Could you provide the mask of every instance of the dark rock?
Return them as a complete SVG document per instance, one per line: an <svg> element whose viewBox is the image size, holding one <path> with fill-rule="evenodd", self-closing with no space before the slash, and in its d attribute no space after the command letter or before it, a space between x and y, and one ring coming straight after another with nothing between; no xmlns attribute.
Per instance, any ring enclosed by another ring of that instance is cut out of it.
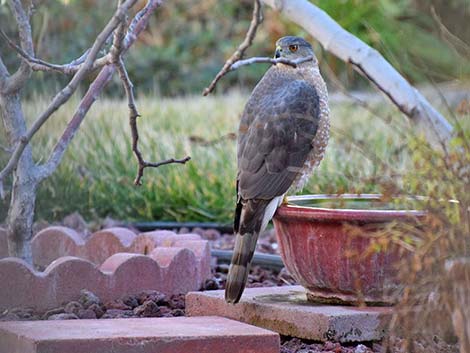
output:
<svg viewBox="0 0 470 353"><path fill-rule="evenodd" d="M76 301L71 301L65 305L64 310L65 313L72 313L76 315L78 315L79 311L82 310L83 310L83 305Z"/></svg>
<svg viewBox="0 0 470 353"><path fill-rule="evenodd" d="M34 309L32 308L14 308L9 311L9 312L16 315L20 320L27 320L34 319Z"/></svg>
<svg viewBox="0 0 470 353"><path fill-rule="evenodd" d="M96 304L101 306L102 304L100 299L95 294L90 291L84 289L80 291L80 296L79 301L85 309L89 308L91 305Z"/></svg>
<svg viewBox="0 0 470 353"><path fill-rule="evenodd" d="M219 264L216 269L216 271L224 274L227 274L229 270L229 265L227 264Z"/></svg>
<svg viewBox="0 0 470 353"><path fill-rule="evenodd" d="M72 313L62 313L60 314L55 314L48 317L48 320L65 320L78 319L80 318L76 315Z"/></svg>
<svg viewBox="0 0 470 353"><path fill-rule="evenodd" d="M97 319L97 317L96 312L89 308L87 309L83 309L79 310L78 315L79 318L82 319Z"/></svg>
<svg viewBox="0 0 470 353"><path fill-rule="evenodd" d="M172 317L172 309L171 309L167 307L159 307L159 315L162 317Z"/></svg>
<svg viewBox="0 0 470 353"><path fill-rule="evenodd" d="M173 309L171 312L173 317L185 316L185 311L181 309Z"/></svg>
<svg viewBox="0 0 470 353"><path fill-rule="evenodd" d="M112 309L108 309L101 318L102 319L106 319L123 318L127 318L134 317L134 314L132 310L126 310Z"/></svg>
<svg viewBox="0 0 470 353"><path fill-rule="evenodd" d="M109 302L106 303L105 306L108 310L111 309L128 310L132 310L133 308L125 304L121 299L119 299Z"/></svg>
<svg viewBox="0 0 470 353"><path fill-rule="evenodd" d="M52 315L64 313L65 311L64 307L59 307L47 311L42 315L42 319L45 320L46 320Z"/></svg>
<svg viewBox="0 0 470 353"><path fill-rule="evenodd" d="M127 295L123 297L122 298L122 302L126 305L132 308L132 309L138 306L139 304L138 300L137 300L136 296Z"/></svg>
<svg viewBox="0 0 470 353"><path fill-rule="evenodd" d="M97 318L101 318L104 315L105 311L102 307L102 306L97 304L93 304L88 307L88 309L93 310Z"/></svg>
<svg viewBox="0 0 470 353"><path fill-rule="evenodd" d="M21 320L19 316L17 314L9 312L5 313L0 316L0 321L17 321Z"/></svg>
<svg viewBox="0 0 470 353"><path fill-rule="evenodd" d="M141 305L135 308L133 312L136 316L143 317L159 317L163 316L158 305L152 300L147 300Z"/></svg>
<svg viewBox="0 0 470 353"><path fill-rule="evenodd" d="M170 297L169 306L170 308L175 309L184 309L185 307L185 295L183 294L176 294L178 295L173 295Z"/></svg>
<svg viewBox="0 0 470 353"><path fill-rule="evenodd" d="M217 290L219 289L219 285L217 281L214 279L207 279L204 284L203 287L204 290Z"/></svg>
<svg viewBox="0 0 470 353"><path fill-rule="evenodd" d="M159 305L163 305L164 302L167 302L167 298L166 298L165 294L162 293L154 290L147 290L139 293L136 297L137 300L139 305L141 305L145 302L149 300L151 300L155 302L155 303Z"/></svg>

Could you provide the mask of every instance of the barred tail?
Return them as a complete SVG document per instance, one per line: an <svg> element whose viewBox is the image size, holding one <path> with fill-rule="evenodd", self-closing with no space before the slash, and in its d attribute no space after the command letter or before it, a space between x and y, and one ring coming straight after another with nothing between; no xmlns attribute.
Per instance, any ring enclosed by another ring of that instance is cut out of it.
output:
<svg viewBox="0 0 470 353"><path fill-rule="evenodd" d="M231 263L227 279L225 293L225 298L226 302L234 304L239 301L246 285L247 279L259 234L265 229L269 221L273 216L282 198L282 196L269 200L257 199L243 200L239 200L235 213L234 229L236 234L235 245Z"/></svg>
<svg viewBox="0 0 470 353"><path fill-rule="evenodd" d="M239 301L244 290L246 284L251 262L255 249L259 233L258 232L254 233L236 234L235 246L225 288L225 298L226 302L234 304Z"/></svg>

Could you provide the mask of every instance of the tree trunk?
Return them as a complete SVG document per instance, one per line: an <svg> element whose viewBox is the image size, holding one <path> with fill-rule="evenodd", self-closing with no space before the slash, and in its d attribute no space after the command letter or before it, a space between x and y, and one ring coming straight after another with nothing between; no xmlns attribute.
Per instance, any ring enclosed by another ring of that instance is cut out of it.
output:
<svg viewBox="0 0 470 353"><path fill-rule="evenodd" d="M6 221L7 227L9 255L21 258L31 263L31 246L30 242L32 235L32 229L38 181L36 177L36 166L33 161L32 156L31 147L29 144L25 149L13 174L13 179L10 205ZM21 104L19 93L11 93L13 94L0 95L0 110L8 141L9 146L12 147L16 145L20 139L26 132L26 126Z"/></svg>

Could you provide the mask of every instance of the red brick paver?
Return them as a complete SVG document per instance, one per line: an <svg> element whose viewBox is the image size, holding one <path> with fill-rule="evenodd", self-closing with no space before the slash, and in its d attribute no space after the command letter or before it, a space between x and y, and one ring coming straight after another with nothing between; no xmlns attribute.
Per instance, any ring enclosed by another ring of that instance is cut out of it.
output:
<svg viewBox="0 0 470 353"><path fill-rule="evenodd" d="M108 352L119 353L230 353L279 353L279 337L276 333L228 319L217 317L179 317L177 318L117 319L101 320L85 320L8 322L0 323L0 352L17 353L98 353Z"/></svg>

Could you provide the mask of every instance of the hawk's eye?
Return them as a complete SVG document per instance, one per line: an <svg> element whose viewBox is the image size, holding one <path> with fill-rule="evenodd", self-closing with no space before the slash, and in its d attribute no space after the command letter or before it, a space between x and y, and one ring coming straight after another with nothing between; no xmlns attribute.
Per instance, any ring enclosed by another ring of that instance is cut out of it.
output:
<svg viewBox="0 0 470 353"><path fill-rule="evenodd" d="M289 49L291 52L296 52L298 49L298 45L291 45L290 44Z"/></svg>

